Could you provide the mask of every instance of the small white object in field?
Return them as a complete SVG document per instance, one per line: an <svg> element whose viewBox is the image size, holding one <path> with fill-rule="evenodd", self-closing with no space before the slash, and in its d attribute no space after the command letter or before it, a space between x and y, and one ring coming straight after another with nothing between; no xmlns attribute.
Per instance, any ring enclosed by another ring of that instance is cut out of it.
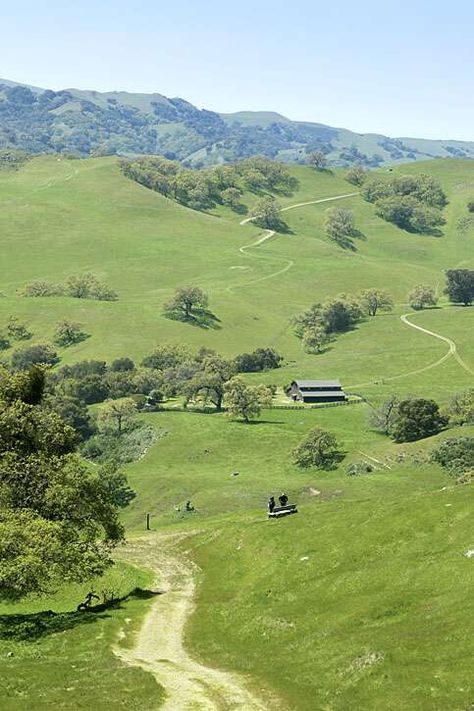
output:
<svg viewBox="0 0 474 711"><path fill-rule="evenodd" d="M309 560L309 556L302 556L301 558L300 556L300 561L305 561Z"/></svg>
<svg viewBox="0 0 474 711"><path fill-rule="evenodd" d="M474 557L474 549L470 549L463 555L468 558Z"/></svg>
<svg viewBox="0 0 474 711"><path fill-rule="evenodd" d="M450 507L453 505L449 503L444 505L446 506L444 507Z"/></svg>

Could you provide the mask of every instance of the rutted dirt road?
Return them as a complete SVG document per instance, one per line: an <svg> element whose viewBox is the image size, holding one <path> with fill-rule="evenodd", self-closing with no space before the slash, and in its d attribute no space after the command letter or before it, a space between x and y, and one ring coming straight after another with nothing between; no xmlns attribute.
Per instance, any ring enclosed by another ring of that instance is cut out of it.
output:
<svg viewBox="0 0 474 711"><path fill-rule="evenodd" d="M245 678L232 673L206 666L194 660L185 649L184 642L185 626L194 609L195 579L197 568L176 547L190 533L176 533L150 535L133 541L128 544L123 556L128 561L156 572L155 589L161 593L153 600L132 649L127 649L117 646L114 651L127 664L140 666L153 674L160 685L165 688L167 695L165 703L159 708L166 711L268 711L275 707L274 703L257 697L248 689Z"/></svg>

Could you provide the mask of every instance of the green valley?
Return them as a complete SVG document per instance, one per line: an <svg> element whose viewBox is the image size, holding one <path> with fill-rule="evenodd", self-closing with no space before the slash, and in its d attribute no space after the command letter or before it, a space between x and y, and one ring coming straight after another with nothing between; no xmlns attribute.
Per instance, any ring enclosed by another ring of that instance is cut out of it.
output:
<svg viewBox="0 0 474 711"><path fill-rule="evenodd" d="M122 467L136 496L121 514L129 544L116 550L117 563L103 579L0 605L1 707L13 711L31 708L164 709L192 708L193 696L202 709L287 709L293 711L368 709L467 710L474 702L470 663L473 652L470 593L474 543L471 519L474 491L429 457L434 448L449 437L474 437L473 421L451 423L433 436L401 443L369 425L370 416L389 396L435 399L444 414L454 394L474 388L474 308L451 303L444 293L445 270L474 269L474 226L466 206L474 197L474 162L449 158L404 164L375 172L386 179L425 173L437 179L446 193L445 224L432 234L409 231L381 218L339 168L319 170L297 164L288 168L295 186L288 191L241 189L242 213L218 203L198 212L126 178L115 156L72 160L56 154L31 157L16 169L0 169L1 333L13 317L33 335L28 341L12 340L0 355L8 366L13 352L33 344L53 344L58 321L77 322L87 337L70 345L53 345L60 359L50 372L88 360L132 359L137 365L158 346L213 350L228 360L260 348L273 349L283 357L280 367L239 375L247 385L274 385L274 398L250 424L166 390L154 410L141 409L136 418L157 432L157 439ZM387 290L394 309L361 318L353 327L336 334L319 353L307 352L295 333L294 318L310 307L345 294L358 296L365 289ZM355 400L341 407L295 406L283 391L295 379L337 379ZM336 435L343 457L332 469L301 468L294 462L293 450L307 432L316 426ZM91 274L118 295L115 301L57 295L29 297L20 292L34 281L63 285L71 275ZM169 317L164 308L179 287L196 286L206 293L214 320L205 324ZM350 210L355 226L351 248L342 248L326 231L329 208ZM268 195L276 199L285 230L278 232L252 222L252 210ZM90 590L112 589L119 603L79 617L75 607ZM266 500L285 490L300 512L281 520L267 520ZM435 307L415 311L408 305L408 293L418 284L431 286L439 300ZM364 474L348 476L348 464L370 464ZM99 419L105 405L98 399L87 402ZM43 621L34 616L47 610L58 614ZM163 642L165 653L152 646Z"/></svg>

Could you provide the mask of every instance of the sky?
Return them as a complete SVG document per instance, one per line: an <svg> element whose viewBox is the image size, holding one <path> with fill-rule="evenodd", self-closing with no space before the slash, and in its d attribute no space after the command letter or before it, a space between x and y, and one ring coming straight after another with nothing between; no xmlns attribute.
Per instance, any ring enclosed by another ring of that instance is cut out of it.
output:
<svg viewBox="0 0 474 711"><path fill-rule="evenodd" d="M121 0L111 1L17 0L1 8L0 77L46 88L77 88L104 91L157 92L170 97L179 96L202 108L223 112L243 110L272 110L296 120L312 121L362 132L375 132L395 136L474 140L474 3L470 0L361 0L357 1L284 0L220 0Z"/></svg>

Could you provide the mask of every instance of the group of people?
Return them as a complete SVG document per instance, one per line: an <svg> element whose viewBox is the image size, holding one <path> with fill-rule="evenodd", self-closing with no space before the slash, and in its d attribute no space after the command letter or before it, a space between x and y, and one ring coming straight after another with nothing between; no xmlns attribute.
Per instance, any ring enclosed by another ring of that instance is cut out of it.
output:
<svg viewBox="0 0 474 711"><path fill-rule="evenodd" d="M288 497L285 492L282 492L280 496L278 498L280 506L283 507L287 505L288 501ZM268 506L269 514L273 512L276 505L275 498L273 495L269 498L268 502Z"/></svg>

